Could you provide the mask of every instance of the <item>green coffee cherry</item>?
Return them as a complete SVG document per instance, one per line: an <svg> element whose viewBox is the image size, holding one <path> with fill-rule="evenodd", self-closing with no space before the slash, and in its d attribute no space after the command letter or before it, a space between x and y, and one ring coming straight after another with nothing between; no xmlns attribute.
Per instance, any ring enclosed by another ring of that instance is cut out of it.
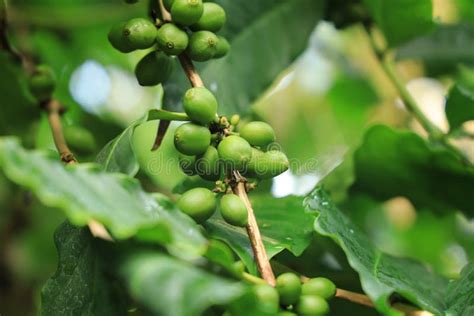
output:
<svg viewBox="0 0 474 316"><path fill-rule="evenodd" d="M216 208L216 199L214 194L209 190L205 188L194 188L184 193L180 198L177 203L179 209L194 219L196 222L201 223L205 221L212 216Z"/></svg>
<svg viewBox="0 0 474 316"><path fill-rule="evenodd" d="M134 51L135 49L129 42L125 36L124 33L124 28L126 24L126 22L122 22L117 24L112 27L108 34L108 39L112 46L119 51L123 53L128 53Z"/></svg>
<svg viewBox="0 0 474 316"><path fill-rule="evenodd" d="M234 194L226 194L221 198L220 205L220 211L223 218L226 222L232 225L242 227L246 226L248 222L248 212L246 207L244 203L240 197Z"/></svg>
<svg viewBox="0 0 474 316"><path fill-rule="evenodd" d="M256 148L252 148L252 157L247 166L245 174L250 177L254 177L260 179L267 179L272 178L286 171L289 167L289 163L288 159L284 153L277 151L272 150L265 153Z"/></svg>
<svg viewBox="0 0 474 316"><path fill-rule="evenodd" d="M174 0L170 11L172 18L174 22L182 25L187 26L194 24L199 21L203 13L204 8L202 0Z"/></svg>
<svg viewBox="0 0 474 316"><path fill-rule="evenodd" d="M275 141L275 133L272 127L268 124L264 122L258 121L253 121L243 126L240 130L240 136L247 140L252 146L256 146L261 148L262 150L266 150L267 146L271 143Z"/></svg>
<svg viewBox="0 0 474 316"><path fill-rule="evenodd" d="M210 131L205 127L191 123L186 123L181 125L176 129L174 137L174 143L177 150L183 154L188 155L196 155L203 154L208 148L210 144L211 136Z"/></svg>
<svg viewBox="0 0 474 316"><path fill-rule="evenodd" d="M157 34L157 30L154 24L150 21L146 19L142 18L134 18L125 23L123 30L123 34L125 38L129 45L135 49L145 49L149 48L153 46L155 42Z"/></svg>
<svg viewBox="0 0 474 316"><path fill-rule="evenodd" d="M215 55L214 54L213 58L221 58L225 56L228 52L230 49L230 45L228 41L223 37L222 36L218 36L218 43L217 43Z"/></svg>
<svg viewBox="0 0 474 316"><path fill-rule="evenodd" d="M296 307L298 314L304 316L317 316L326 315L329 311L329 306L325 299L321 297L312 295L302 295L300 298Z"/></svg>
<svg viewBox="0 0 474 316"><path fill-rule="evenodd" d="M213 94L207 89L203 87L196 87L188 90L185 94L183 99L183 103L184 109L186 113L191 119L191 120L201 124L207 124L211 122L216 118L216 114L218 105L217 101Z"/></svg>
<svg viewBox="0 0 474 316"><path fill-rule="evenodd" d="M276 315L279 316L298 316L297 314L287 311L283 311L281 312L280 312Z"/></svg>
<svg viewBox="0 0 474 316"><path fill-rule="evenodd" d="M172 6L174 2L174 0L163 0L163 4L167 11L170 11Z"/></svg>
<svg viewBox="0 0 474 316"><path fill-rule="evenodd" d="M301 293L301 283L299 277L293 273L284 273L277 277L276 282L276 288L280 296L280 300L283 305L291 305L296 303Z"/></svg>
<svg viewBox="0 0 474 316"><path fill-rule="evenodd" d="M218 146L218 150L219 156L227 167L231 169L240 170L244 169L250 160L252 153L252 149L246 140L238 136L232 135L222 140Z"/></svg>
<svg viewBox="0 0 474 316"><path fill-rule="evenodd" d="M326 278L321 277L317 278L313 278L308 281L302 285L302 295L316 295L326 299L333 298L336 293L336 287L334 283Z"/></svg>
<svg viewBox="0 0 474 316"><path fill-rule="evenodd" d="M235 126L238 125L239 121L240 123L240 116L236 114L232 115L232 116L230 120L230 124Z"/></svg>
<svg viewBox="0 0 474 316"><path fill-rule="evenodd" d="M262 172L259 176L260 179L266 179L275 177L288 170L289 166L289 162L287 156L283 152L272 150L263 154L262 165L263 167Z"/></svg>
<svg viewBox="0 0 474 316"><path fill-rule="evenodd" d="M168 55L178 55L184 51L188 45L188 36L185 31L182 30L170 22L160 27L160 28L157 32L156 40L159 48Z"/></svg>
<svg viewBox="0 0 474 316"><path fill-rule="evenodd" d="M218 152L216 148L212 146L209 146L206 151L202 155L198 155L196 158L195 167L196 173L206 180L212 181L216 181L220 178L221 168Z"/></svg>
<svg viewBox="0 0 474 316"><path fill-rule="evenodd" d="M44 102L50 99L54 91L56 83L56 78L54 73L52 69L45 65L38 65L35 69L33 74L29 77L28 82L29 89L33 96L40 102Z"/></svg>
<svg viewBox="0 0 474 316"><path fill-rule="evenodd" d="M189 40L189 44L187 50L189 57L193 60L202 62L212 59L215 55L217 51L217 46L219 39L214 33L207 31L199 31L192 34Z"/></svg>
<svg viewBox="0 0 474 316"><path fill-rule="evenodd" d="M95 151L97 147L95 139L93 134L88 130L76 125L64 126L63 131L66 142L71 148L75 152L85 154L89 154Z"/></svg>
<svg viewBox="0 0 474 316"><path fill-rule="evenodd" d="M179 159L179 164L182 170L186 175L191 176L195 175L197 174L196 169L196 158L195 156L191 156L181 155Z"/></svg>
<svg viewBox="0 0 474 316"><path fill-rule="evenodd" d="M279 296L277 291L272 286L265 284L262 284L254 286L253 291L258 301L258 306L260 311L264 312L265 314L274 315L278 312L279 308Z"/></svg>
<svg viewBox="0 0 474 316"><path fill-rule="evenodd" d="M135 69L135 74L138 81L140 85L145 86L153 86L165 82L171 75L173 71L174 67L174 60L162 52L158 51L153 51L148 54L139 61Z"/></svg>
<svg viewBox="0 0 474 316"><path fill-rule="evenodd" d="M211 2L203 3L203 13L197 23L192 25L191 29L196 31L199 30L205 30L213 32L219 31L226 22L226 14L223 8L219 5Z"/></svg>

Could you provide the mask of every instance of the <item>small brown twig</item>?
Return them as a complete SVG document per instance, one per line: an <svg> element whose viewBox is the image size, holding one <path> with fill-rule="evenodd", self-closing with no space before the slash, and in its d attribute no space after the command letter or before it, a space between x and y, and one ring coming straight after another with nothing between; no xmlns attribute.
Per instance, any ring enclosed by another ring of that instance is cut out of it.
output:
<svg viewBox="0 0 474 316"><path fill-rule="evenodd" d="M234 179L237 181L233 188L234 193L240 197L244 203L248 212L248 223L246 226L247 233L250 240L256 263L259 271L263 279L272 286L275 286L276 282L274 274L271 266L264 246L251 202L249 200L246 189L246 181L243 179L238 171L234 171Z"/></svg>
<svg viewBox="0 0 474 316"><path fill-rule="evenodd" d="M178 56L178 58L182 67L185 72L187 77L190 82L191 86L196 87L204 87L204 84L201 78L197 72L192 62L185 52L183 53Z"/></svg>

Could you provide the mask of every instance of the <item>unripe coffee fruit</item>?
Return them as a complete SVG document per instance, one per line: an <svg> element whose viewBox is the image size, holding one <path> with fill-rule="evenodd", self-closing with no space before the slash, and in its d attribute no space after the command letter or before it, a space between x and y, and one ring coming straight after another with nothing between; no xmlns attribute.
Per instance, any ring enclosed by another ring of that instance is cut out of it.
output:
<svg viewBox="0 0 474 316"><path fill-rule="evenodd" d="M217 149L213 146L209 146L206 151L202 155L198 155L196 158L195 167L196 173L206 180L213 181L219 180L221 171L221 166Z"/></svg>
<svg viewBox="0 0 474 316"><path fill-rule="evenodd" d="M275 133L272 127L268 124L264 122L258 121L254 121L245 125L241 128L239 132L241 137L247 140L252 146L256 146L261 148L262 150L266 150L269 144L275 141Z"/></svg>
<svg viewBox="0 0 474 316"><path fill-rule="evenodd" d="M148 54L140 60L136 66L135 70L135 74L138 81L140 85L145 86L153 86L165 82L171 75L173 71L174 67L174 60L162 52L158 51L153 51Z"/></svg>
<svg viewBox="0 0 474 316"><path fill-rule="evenodd" d="M244 169L250 160L252 155L252 149L248 142L244 139L238 136L232 135L225 138L219 143L218 148L219 157L221 158L224 163L226 167L236 170L240 170Z"/></svg>
<svg viewBox="0 0 474 316"><path fill-rule="evenodd" d="M321 297L312 295L302 295L300 298L296 307L298 314L302 316L319 316L326 315L329 311L329 306L326 300Z"/></svg>
<svg viewBox="0 0 474 316"><path fill-rule="evenodd" d="M275 177L288 170L289 166L289 162L287 156L282 152L274 150L266 152L261 156L262 162L262 169L259 178L263 179L267 179Z"/></svg>
<svg viewBox="0 0 474 316"><path fill-rule="evenodd" d="M56 82L56 78L54 73L52 69L45 65L38 65L35 69L33 74L29 77L28 82L29 89L33 96L40 102L46 101L51 98L55 88Z"/></svg>
<svg viewBox="0 0 474 316"><path fill-rule="evenodd" d="M129 45L135 49L144 49L149 48L154 45L156 38L157 34L157 30L154 24L150 21L146 19L142 18L134 18L125 23L123 33Z"/></svg>
<svg viewBox="0 0 474 316"><path fill-rule="evenodd" d="M108 39L112 46L119 51L123 53L128 53L134 51L135 49L129 42L124 34L124 28L127 22L123 22L117 24L112 27L108 34Z"/></svg>
<svg viewBox="0 0 474 316"><path fill-rule="evenodd" d="M302 295L316 295L326 299L333 298L336 292L336 287L334 283L330 280L326 278L321 277L317 278L313 278L308 281L302 285Z"/></svg>
<svg viewBox="0 0 474 316"><path fill-rule="evenodd" d="M298 276L293 273L284 273L277 277L276 282L276 288L280 296L280 300L283 305L291 305L297 303L301 292L301 282Z"/></svg>
<svg viewBox="0 0 474 316"><path fill-rule="evenodd" d="M66 142L71 148L75 152L85 154L89 154L93 152L96 148L96 142L93 134L88 130L76 125L70 125L64 127L63 131Z"/></svg>
<svg viewBox="0 0 474 316"><path fill-rule="evenodd" d="M174 3L174 0L163 0L163 4L167 11L170 11L173 3Z"/></svg>
<svg viewBox="0 0 474 316"><path fill-rule="evenodd" d="M261 284L254 286L253 291L258 301L258 306L259 310L269 315L274 315L278 312L279 308L279 297L278 293L275 288L269 285L265 284Z"/></svg>
<svg viewBox="0 0 474 316"><path fill-rule="evenodd" d="M167 23L160 27L160 28L157 32L156 40L159 48L164 52L169 55L178 55L184 51L188 45L188 36L185 31L182 30L175 25L171 23Z"/></svg>
<svg viewBox="0 0 474 316"><path fill-rule="evenodd" d="M230 45L228 41L223 37L222 36L218 36L218 42L216 47L216 51L213 57L214 58L221 58L227 55L227 54L230 49Z"/></svg>
<svg viewBox="0 0 474 316"><path fill-rule="evenodd" d="M213 94L207 89L203 87L196 87L188 90L185 94L183 99L183 103L184 109L186 113L192 120L201 124L207 124L211 122L216 118L216 114L218 105L217 101Z"/></svg>
<svg viewBox="0 0 474 316"><path fill-rule="evenodd" d="M214 193L209 190L205 188L194 188L184 193L180 198L177 203L179 209L194 219L196 222L201 223L207 220L215 212L216 206L216 199Z"/></svg>
<svg viewBox="0 0 474 316"><path fill-rule="evenodd" d="M209 129L205 127L191 123L186 123L181 125L176 129L174 137L174 143L177 150L183 154L188 155L196 155L203 154L207 149L210 144L211 136Z"/></svg>
<svg viewBox="0 0 474 316"><path fill-rule="evenodd" d="M199 21L203 13L204 8L202 0L174 0L173 4L172 4L170 13L172 17L173 22L177 23L184 26L188 26L194 24Z"/></svg>
<svg viewBox="0 0 474 316"><path fill-rule="evenodd" d="M187 51L188 54L191 59L197 61L206 61L212 59L215 55L217 51L217 46L219 39L214 33L207 31L199 31L192 34L189 40Z"/></svg>
<svg viewBox="0 0 474 316"><path fill-rule="evenodd" d="M215 3L209 2L203 3L203 13L197 23L192 25L191 28L194 30L205 30L213 32L219 31L226 22L226 14L223 8L219 5Z"/></svg>
<svg viewBox="0 0 474 316"><path fill-rule="evenodd" d="M246 207L244 203L240 197L234 194L226 194L221 198L220 205L220 211L223 218L226 222L232 225L242 227L246 226L248 222L248 212Z"/></svg>

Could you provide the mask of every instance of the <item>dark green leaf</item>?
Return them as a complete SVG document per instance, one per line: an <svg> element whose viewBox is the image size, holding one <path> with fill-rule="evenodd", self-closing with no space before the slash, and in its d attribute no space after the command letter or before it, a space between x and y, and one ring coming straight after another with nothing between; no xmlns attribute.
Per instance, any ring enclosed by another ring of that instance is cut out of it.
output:
<svg viewBox="0 0 474 316"><path fill-rule="evenodd" d="M470 64L474 64L474 24L461 24L457 25L439 25L436 30L432 33L414 40L400 47L397 53L397 59L401 60L406 59L413 59L420 60L424 62L429 72L433 74L437 74L445 72L452 72L456 70L456 66L463 63Z"/></svg>
<svg viewBox="0 0 474 316"><path fill-rule="evenodd" d="M49 279L42 289L42 302L41 311L42 315L124 315L126 311L123 300L119 299L114 291L114 281L107 278L104 273L109 267L107 262L87 228L78 228L64 222L55 233L55 241L59 256L59 264L55 275Z"/></svg>
<svg viewBox="0 0 474 316"><path fill-rule="evenodd" d="M432 30L435 26L432 20L432 10L433 12L432 0L364 0L364 3L367 7L371 15L386 37L388 44L392 47L397 46L405 42L428 32Z"/></svg>
<svg viewBox="0 0 474 316"><path fill-rule="evenodd" d="M250 196L261 232L263 240L267 253L270 258L277 254L285 249L289 250L296 255L300 255L310 243L312 234L312 223L311 216L305 213L302 204L303 198L295 196L278 199L266 195ZM224 241L235 251L245 264L251 273L256 273L256 268L250 243L245 229L236 227L228 224L219 216L215 216L205 224L205 225L212 237Z"/></svg>
<svg viewBox="0 0 474 316"><path fill-rule="evenodd" d="M0 51L0 89L2 113L0 117L0 133L12 133L25 132L28 128L30 123L39 118L39 106L29 92L26 82L26 76L21 67L13 58L10 54Z"/></svg>
<svg viewBox="0 0 474 316"><path fill-rule="evenodd" d="M430 272L424 265L412 260L399 258L383 253L375 247L361 229L352 223L333 203L321 188L317 188L305 201L305 205L309 211L317 215L315 230L322 235L332 238L345 252L350 265L359 273L363 289L372 300L379 311L388 315L401 315L389 306L389 297L396 292L420 307L436 314L442 314L445 308L444 294L447 283L445 279Z"/></svg>
<svg viewBox="0 0 474 316"><path fill-rule="evenodd" d="M8 178L12 181L34 192L42 203L48 206L62 209L73 224L83 225L92 220L97 220L106 226L116 238L127 238L138 234L142 239L163 243L174 253L185 256L201 254L205 249L206 242L200 233L196 224L188 217L179 211L174 204L164 197L159 195L146 193L141 187L137 180L122 174L111 174L100 171L97 165L87 164L64 167L59 161L45 156L41 151L25 151L14 138L1 138L0 143L0 165Z"/></svg>
<svg viewBox="0 0 474 316"><path fill-rule="evenodd" d="M216 276L189 264L156 252L142 252L127 256L121 266L120 271L132 297L156 314L170 316L190 316L201 315L204 310L211 306L229 303L243 294L245 290L243 284Z"/></svg>
<svg viewBox="0 0 474 316"><path fill-rule="evenodd" d="M433 147L415 133L407 131L397 131L385 126L374 126L367 132L363 144L355 151L354 162L356 180L353 186L353 190L365 192L379 199L388 199L393 197L402 196L409 198L416 206L427 207L433 210L443 212L455 210L460 210L471 216L474 215L474 206L467 197L474 191L474 167L465 165L449 150L442 147Z"/></svg>
<svg viewBox="0 0 474 316"><path fill-rule="evenodd" d="M228 38L231 44L230 52L224 59L210 61L204 66L198 68L205 83L215 94L220 104L219 111L222 114L246 113L251 105L272 83L279 74L292 63L297 56L306 48L308 39L322 13L323 0L281 0L239 1L224 0L218 1L228 13L229 21L221 33ZM165 86L165 100L163 104L168 110L179 110L182 96L189 85L182 72L175 72L173 76Z"/></svg>
<svg viewBox="0 0 474 316"><path fill-rule="evenodd" d="M446 107L445 111L450 125L450 129L453 130L460 127L463 123L470 120L474 120L474 92L466 87L461 85L455 85L451 90L449 96L447 100Z"/></svg>
<svg viewBox="0 0 474 316"><path fill-rule="evenodd" d="M467 316L474 315L474 263L468 263L461 272L461 276L459 280L451 281L448 287L446 299L447 301L447 310L446 315Z"/></svg>

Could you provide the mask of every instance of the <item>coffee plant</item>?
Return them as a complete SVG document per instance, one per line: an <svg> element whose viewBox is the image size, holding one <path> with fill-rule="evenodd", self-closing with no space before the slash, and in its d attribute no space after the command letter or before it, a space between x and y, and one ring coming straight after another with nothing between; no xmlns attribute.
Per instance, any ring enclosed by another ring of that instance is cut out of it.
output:
<svg viewBox="0 0 474 316"><path fill-rule="evenodd" d="M474 4L467 0L271 0L247 1L158 0L0 1L0 101L2 106L0 148L0 315L124 315L215 316L427 315L474 316L474 128Z"/></svg>

